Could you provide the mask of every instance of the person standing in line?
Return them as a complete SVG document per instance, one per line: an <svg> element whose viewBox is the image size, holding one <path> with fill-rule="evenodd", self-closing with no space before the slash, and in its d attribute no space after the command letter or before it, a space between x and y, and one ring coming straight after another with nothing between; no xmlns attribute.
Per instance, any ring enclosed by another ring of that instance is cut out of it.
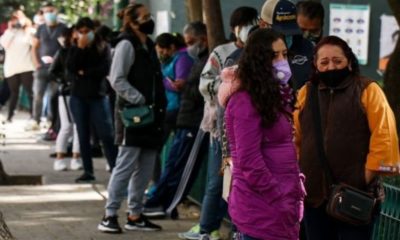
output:
<svg viewBox="0 0 400 240"><path fill-rule="evenodd" d="M70 170L77 170L82 169L82 162L80 158L80 149L78 135L76 125L73 121L69 102L71 91L71 74L68 73L66 69L66 59L68 56L69 51L73 43L73 34L74 28L67 28L58 39L59 42L62 47L56 54L54 58L54 62L50 65L49 70L51 74L55 77L59 85L58 89L58 108L60 120L60 129L56 141L56 158L53 165L53 169L56 171L64 171L68 169L68 163L65 158L67 154L68 142L72 136L72 158L70 162Z"/></svg>
<svg viewBox="0 0 400 240"><path fill-rule="evenodd" d="M227 57L237 49L243 47L244 43L240 33L248 33L258 14L256 9L246 6L235 9L231 16L230 21L231 31L236 34L236 41L227 43L216 47L210 54L209 58L202 72L199 85L199 89L205 101L204 114L200 127L203 131L211 133L210 142L207 175L207 183L205 195L203 199L201 215L199 224L192 227L189 231L177 235L184 239L206 239L210 238L214 240L220 239L219 230L222 219L226 212L226 203L222 198L222 178L219 173L221 168L222 158L220 136L222 125L222 116L218 114L217 110L218 106L217 97L218 89L221 81L219 76L223 68Z"/></svg>
<svg viewBox="0 0 400 240"><path fill-rule="evenodd" d="M400 175L399 145L395 118L383 91L377 83L372 80L361 75L357 58L345 41L335 36L329 36L321 39L315 48L313 69L310 81L299 91L296 110L294 115L295 131L295 140L298 151L300 167L307 179L306 184L307 196L305 200L305 212L304 223L308 240L330 239L335 240L361 240L372 239L374 225L380 211L380 205L384 197L380 175ZM375 212L370 223L356 226L334 218L326 212L327 204L331 188L334 183L343 183L368 193L377 199ZM322 150L325 154L326 167L322 167L321 159L318 150L318 139L315 127L317 123L321 125ZM316 123L314 110L315 102L320 110L320 121ZM326 168L331 169L330 174L326 173Z"/></svg>
<svg viewBox="0 0 400 240"><path fill-rule="evenodd" d="M160 179L156 184L151 196L147 198L143 215L150 217L162 217L166 215L166 210L170 205L176 192L195 140L203 114L204 106L204 101L198 89L200 79L200 75L208 58L208 47L206 26L200 22L193 22L186 25L183 32L186 37L188 45L188 54L193 55L194 63L181 93L179 110L177 115L176 126L177 126L170 152ZM178 213L176 209L171 214L171 218L178 218Z"/></svg>
<svg viewBox="0 0 400 240"><path fill-rule="evenodd" d="M66 27L64 24L58 22L57 15L57 9L49 2L44 2L42 9L45 22L46 23L39 26L32 40L32 45L31 52L33 63L35 68L33 90L33 121L29 122L25 129L26 130L38 130L42 111L44 94L48 86L50 85L50 94L49 98L50 100L57 91L56 83L51 78L48 71L49 66L53 62L53 58L56 53L61 47L57 40ZM52 112L50 117L55 118L58 112ZM56 109L51 107L48 109Z"/></svg>
<svg viewBox="0 0 400 240"><path fill-rule="evenodd" d="M11 122L14 115L14 112L18 102L20 85L23 85L28 97L30 106L32 104L33 96L32 92L33 76L33 71L34 69L32 59L30 53L32 36L31 35L31 22L20 9L13 12L10 20L8 23L8 27L4 34L0 37L0 43L5 50L4 74L10 90L10 100L8 112L7 121ZM29 107L30 114L32 114L32 107Z"/></svg>
<svg viewBox="0 0 400 240"><path fill-rule="evenodd" d="M87 17L79 19L75 26L76 31L78 38L75 45L70 47L66 61L66 72L71 75L71 89L70 106L73 120L76 124L84 170L83 174L74 181L79 182L91 182L95 181L90 140L91 130L90 126L93 126L102 143L106 159L112 170L115 165L115 161L118 150L114 142L114 131L109 101L106 95L106 78L109 72L111 60L111 56L109 46L95 32L93 21Z"/></svg>
<svg viewBox="0 0 400 240"><path fill-rule="evenodd" d="M108 187L108 197L103 218L98 225L98 230L107 233L121 233L122 230L118 222L118 211L124 198L127 197L128 211L127 220L124 228L129 231L160 231L162 227L149 221L142 213L143 209L144 192L151 178L158 151L163 144L163 126L166 104L165 91L162 81L161 69L153 41L147 36L152 34L154 30L154 22L147 7L142 4L131 4L124 11L123 23L124 23L123 31L118 37L111 68L109 80L117 95L116 113L121 112L125 106L153 105L154 113L154 122L148 125L137 128L128 128L123 125L120 114L116 114L115 118L116 124L116 140L119 145L119 150L115 168L112 172Z"/></svg>
<svg viewBox="0 0 400 240"><path fill-rule="evenodd" d="M219 102L225 109L225 118L227 138L230 146L232 161L232 188L228 199L229 213L234 224L237 229L236 238L243 240L267 240L278 239L297 240L299 235L300 223L302 217L303 201L305 195L293 140L292 112L294 108L294 96L289 83L292 77L287 55L288 50L284 41L284 36L271 29L260 29L251 34L238 65L224 69L221 75L222 81L218 95Z"/></svg>
<svg viewBox="0 0 400 240"><path fill-rule="evenodd" d="M309 79L311 69L313 49L313 44L308 40L304 38L300 29L296 21L297 11L295 4L288 0L266 0L261 10L259 24L260 28L271 28L285 35L285 40L291 56L289 62L294 76L292 85L294 90L296 91L302 87Z"/></svg>
<svg viewBox="0 0 400 240"><path fill-rule="evenodd" d="M304 38L310 40L315 46L319 42L322 37L323 33L324 17L324 10L323 6L320 2L314 1L300 1L296 3L297 13L297 23L302 31Z"/></svg>

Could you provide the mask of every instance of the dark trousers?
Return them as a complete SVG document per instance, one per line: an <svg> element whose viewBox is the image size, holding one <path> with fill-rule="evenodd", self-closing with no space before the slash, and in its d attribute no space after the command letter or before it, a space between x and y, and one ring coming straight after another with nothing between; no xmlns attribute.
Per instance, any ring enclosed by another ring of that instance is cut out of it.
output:
<svg viewBox="0 0 400 240"><path fill-rule="evenodd" d="M171 111L167 111L165 117L163 128L163 142L165 145L171 133L175 130L176 126L176 125L178 110L175 110ZM160 154L158 154L157 159L154 166L153 176L152 179L154 183L158 182L161 176L162 169L161 168L161 161ZM161 151L162 150L158 151L161 152Z"/></svg>
<svg viewBox="0 0 400 240"><path fill-rule="evenodd" d="M311 208L307 207L305 208L304 223L308 240L367 240L372 239L372 237L374 222L364 226L355 226L344 223L337 220L331 217L325 212L326 204L324 204L317 208Z"/></svg>
<svg viewBox="0 0 400 240"><path fill-rule="evenodd" d="M107 97L92 99L86 99L75 96L71 96L70 101L71 112L75 123L76 123L80 146L80 152L83 163L85 173L93 174L93 165L91 152L90 135L90 127L92 124L102 143L105 156L111 169L115 167L115 162L118 151L117 147L114 143L114 130L112 125L112 121L110 107Z"/></svg>
<svg viewBox="0 0 400 240"><path fill-rule="evenodd" d="M8 119L11 120L13 116L18 102L20 86L22 84L28 96L30 107L31 105L32 106L33 94L32 88L33 82L33 72L31 71L27 72L16 74L6 79L7 82L10 90L10 99L8 113ZM29 110L32 115L32 107Z"/></svg>
<svg viewBox="0 0 400 240"><path fill-rule="evenodd" d="M181 178L194 142L195 138L197 134L198 128L193 129L177 128L168 158L165 163L165 167L158 182L155 184L156 189L153 194L151 198L148 199L146 203L146 207L150 207L163 206L165 210L170 204L174 196L178 186Z"/></svg>

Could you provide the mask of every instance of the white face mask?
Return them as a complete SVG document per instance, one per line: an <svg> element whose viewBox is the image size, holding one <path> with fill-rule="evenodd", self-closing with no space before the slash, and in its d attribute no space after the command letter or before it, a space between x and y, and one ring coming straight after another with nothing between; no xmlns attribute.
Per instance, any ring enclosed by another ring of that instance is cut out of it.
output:
<svg viewBox="0 0 400 240"><path fill-rule="evenodd" d="M250 30L252 29L254 25L245 25L247 26L243 26L238 33L237 36L243 43L246 43L247 40L249 35Z"/></svg>

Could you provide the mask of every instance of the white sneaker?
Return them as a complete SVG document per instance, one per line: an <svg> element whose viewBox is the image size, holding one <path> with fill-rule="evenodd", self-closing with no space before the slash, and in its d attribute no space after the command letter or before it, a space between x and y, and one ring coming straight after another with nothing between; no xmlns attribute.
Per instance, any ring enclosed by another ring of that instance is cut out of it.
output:
<svg viewBox="0 0 400 240"><path fill-rule="evenodd" d="M111 169L109 164L107 163L106 162L105 170L108 172L110 172Z"/></svg>
<svg viewBox="0 0 400 240"><path fill-rule="evenodd" d="M26 130L24 131L35 131L40 130L40 126L39 125L36 121L32 120L33 121L28 122L24 129Z"/></svg>
<svg viewBox="0 0 400 240"><path fill-rule="evenodd" d="M74 159L71 159L70 165L70 169L73 170L78 170L83 169L83 164L81 159L77 159L73 158Z"/></svg>
<svg viewBox="0 0 400 240"><path fill-rule="evenodd" d="M66 171L67 169L67 163L66 159L55 159L53 167L55 171Z"/></svg>

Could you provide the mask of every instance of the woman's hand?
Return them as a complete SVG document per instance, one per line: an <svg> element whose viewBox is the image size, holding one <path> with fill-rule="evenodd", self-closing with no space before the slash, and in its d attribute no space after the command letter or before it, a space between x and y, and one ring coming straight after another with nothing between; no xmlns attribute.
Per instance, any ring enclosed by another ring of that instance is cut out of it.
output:
<svg viewBox="0 0 400 240"><path fill-rule="evenodd" d="M365 181L368 186L369 182L370 184L371 182L375 177L377 175L376 172L372 171L368 169L365 169Z"/></svg>

